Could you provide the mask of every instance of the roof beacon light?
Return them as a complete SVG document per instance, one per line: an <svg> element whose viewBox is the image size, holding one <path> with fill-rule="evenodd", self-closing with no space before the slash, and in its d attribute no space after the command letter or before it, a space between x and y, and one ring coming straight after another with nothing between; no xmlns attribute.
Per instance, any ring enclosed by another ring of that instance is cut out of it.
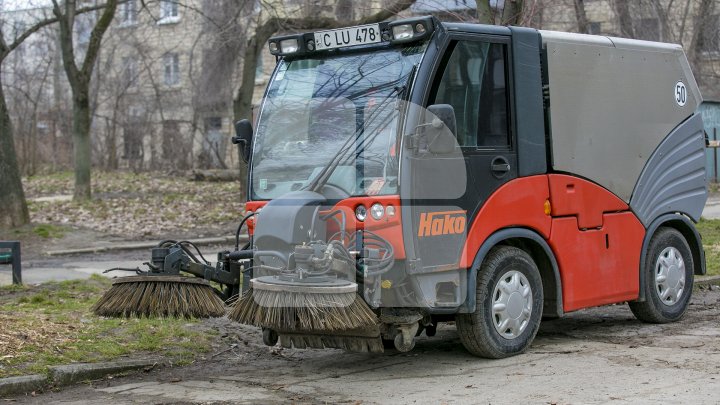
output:
<svg viewBox="0 0 720 405"><path fill-rule="evenodd" d="M282 53L284 54L288 54L297 52L299 48L298 39L296 38L288 38L290 39L285 39L280 41L280 48Z"/></svg>
<svg viewBox="0 0 720 405"><path fill-rule="evenodd" d="M412 39L414 33L413 29L412 24L405 24L392 27L393 39L396 41L403 41L407 40Z"/></svg>
<svg viewBox="0 0 720 405"><path fill-rule="evenodd" d="M389 30L392 34L391 43L395 44L419 41L428 38L433 32L435 28L435 24L432 17L422 17L416 18L399 20L388 23Z"/></svg>

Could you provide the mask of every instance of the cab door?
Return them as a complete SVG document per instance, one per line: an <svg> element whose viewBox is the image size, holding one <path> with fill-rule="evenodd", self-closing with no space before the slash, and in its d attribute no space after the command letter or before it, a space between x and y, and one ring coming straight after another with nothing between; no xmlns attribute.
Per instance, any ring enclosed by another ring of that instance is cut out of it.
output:
<svg viewBox="0 0 720 405"><path fill-rule="evenodd" d="M403 199L410 196L410 203L412 237L406 233L405 240L410 252L415 252L416 260L409 269L410 273L427 273L457 268L467 232L479 210L490 195L503 184L517 177L517 159L512 124L510 45L509 37L486 35L451 34L444 44L442 54L437 60L432 80L427 89L423 108L435 104L448 104L453 107L455 118L455 147L451 153L430 153L419 148L408 152L409 177L403 177L403 181L409 180L410 186L403 182L401 189Z"/></svg>

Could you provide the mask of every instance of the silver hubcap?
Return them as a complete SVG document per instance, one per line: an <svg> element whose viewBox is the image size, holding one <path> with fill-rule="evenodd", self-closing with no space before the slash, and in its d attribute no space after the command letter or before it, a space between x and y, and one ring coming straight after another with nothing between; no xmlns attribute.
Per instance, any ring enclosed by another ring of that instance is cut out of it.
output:
<svg viewBox="0 0 720 405"><path fill-rule="evenodd" d="M507 339L513 339L518 337L527 328L532 312L533 299L532 290L526 277L520 272L513 270L504 274L499 280L494 288L492 304L492 313L493 323L496 330L501 336Z"/></svg>
<svg viewBox="0 0 720 405"><path fill-rule="evenodd" d="M672 306L679 301L683 293L685 284L685 264L679 251L673 247L667 247L661 253L656 261L655 270L655 281L656 291L662 303L668 306Z"/></svg>

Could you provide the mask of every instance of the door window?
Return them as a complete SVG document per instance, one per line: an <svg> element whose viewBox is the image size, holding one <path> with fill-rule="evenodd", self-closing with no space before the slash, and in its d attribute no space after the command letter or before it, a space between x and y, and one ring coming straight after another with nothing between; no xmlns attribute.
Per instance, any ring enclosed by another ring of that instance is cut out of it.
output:
<svg viewBox="0 0 720 405"><path fill-rule="evenodd" d="M430 98L430 104L449 104L453 106L456 118L458 144L464 148L482 149L491 148L506 148L510 146L508 95L506 59L506 44L475 41L458 40L451 43L447 52L450 52L442 69L442 77L435 85Z"/></svg>

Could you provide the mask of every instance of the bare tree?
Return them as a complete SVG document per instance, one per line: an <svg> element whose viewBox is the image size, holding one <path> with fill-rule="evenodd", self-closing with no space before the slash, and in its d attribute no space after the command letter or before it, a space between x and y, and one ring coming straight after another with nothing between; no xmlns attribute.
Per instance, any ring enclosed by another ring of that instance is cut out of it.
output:
<svg viewBox="0 0 720 405"><path fill-rule="evenodd" d="M489 0L477 0L476 3L477 14L477 18L479 23L484 24L495 25L495 17L496 17L494 9L491 6Z"/></svg>
<svg viewBox="0 0 720 405"><path fill-rule="evenodd" d="M0 228L10 228L20 226L29 223L29 215L22 185L14 143L13 128L3 90L2 81L0 75L0 187L3 191L0 194ZM7 44L0 33L0 64L13 49L17 48L20 43Z"/></svg>
<svg viewBox="0 0 720 405"><path fill-rule="evenodd" d="M620 35L627 38L634 38L636 37L631 14L630 9L630 3L626 0L612 0L613 8L618 19L620 30Z"/></svg>
<svg viewBox="0 0 720 405"><path fill-rule="evenodd" d="M118 0L107 0L101 14L90 33L82 63L78 66L76 59L77 55L73 36L77 13L76 0L66 0L61 6L57 0L53 0L53 12L58 22L63 64L73 95L73 131L74 149L75 181L74 200L86 200L91 198L91 153L90 134L91 120L90 97L90 84L96 60L98 56L103 36L113 19L117 6Z"/></svg>
<svg viewBox="0 0 720 405"><path fill-rule="evenodd" d="M0 227L15 227L29 223L29 215L21 180L14 140L14 131L3 88L2 75L0 75L0 190L0 208ZM6 41L4 35L0 34L0 68L7 57L30 37L44 27L57 22L57 18L43 18L36 21L16 35L12 42ZM0 26L4 25L4 15L0 12ZM88 12L90 8L81 8L78 12Z"/></svg>
<svg viewBox="0 0 720 405"><path fill-rule="evenodd" d="M694 25L693 34L688 50L687 48L689 62L695 71L697 76L702 76L697 73L700 73L701 55L704 42L709 39L707 37L710 27L710 23L717 0L700 0L697 10L694 17ZM720 28L715 27L716 30Z"/></svg>
<svg viewBox="0 0 720 405"><path fill-rule="evenodd" d="M524 8L524 0L505 0L502 15L502 25L524 25L524 16L523 12Z"/></svg>
<svg viewBox="0 0 720 405"><path fill-rule="evenodd" d="M506 0L502 1L478 0L476 3L477 21L482 24L523 26L532 25L532 21L542 10L542 6L538 0L524 1L526 0Z"/></svg>
<svg viewBox="0 0 720 405"><path fill-rule="evenodd" d="M589 26L587 17L586 13L584 0L574 0L574 7L578 28L579 33L589 34Z"/></svg>

